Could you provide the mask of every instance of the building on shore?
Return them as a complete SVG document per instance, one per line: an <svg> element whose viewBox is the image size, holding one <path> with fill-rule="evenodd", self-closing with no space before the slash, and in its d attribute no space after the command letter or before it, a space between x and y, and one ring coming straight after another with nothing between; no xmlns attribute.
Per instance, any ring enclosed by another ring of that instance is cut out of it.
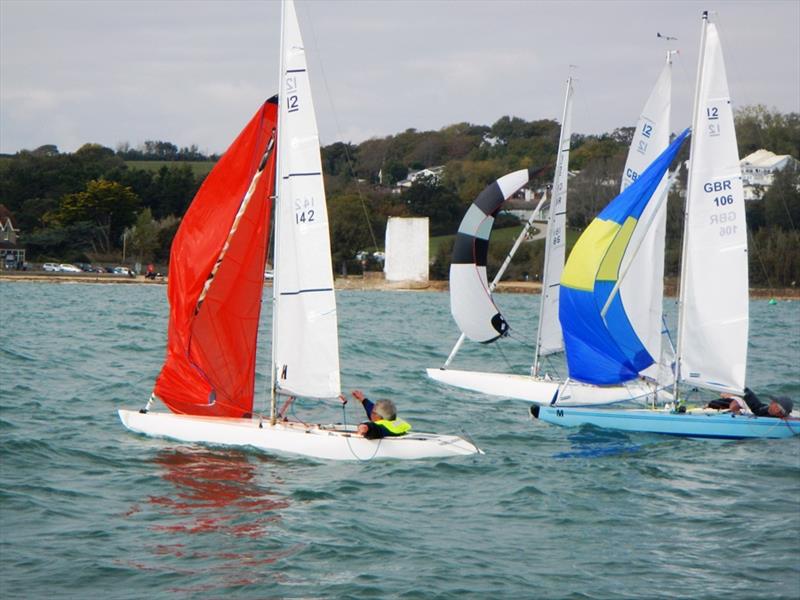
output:
<svg viewBox="0 0 800 600"><path fill-rule="evenodd" d="M745 201L761 199L772 183L775 173L788 167L797 168L800 162L790 155L777 155L770 151L764 149L760 149L741 159L740 163L742 174Z"/></svg>
<svg viewBox="0 0 800 600"><path fill-rule="evenodd" d="M5 270L19 270L25 267L25 248L18 242L19 232L12 214L5 205L0 204L0 269Z"/></svg>

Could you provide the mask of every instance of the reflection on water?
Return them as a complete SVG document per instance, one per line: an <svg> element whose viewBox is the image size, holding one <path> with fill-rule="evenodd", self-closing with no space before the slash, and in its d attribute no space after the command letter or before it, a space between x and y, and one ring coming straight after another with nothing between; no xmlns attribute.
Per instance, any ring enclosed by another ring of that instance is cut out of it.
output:
<svg viewBox="0 0 800 600"><path fill-rule="evenodd" d="M554 458L592 458L618 455L637 452L643 447L639 444L631 443L626 433L587 426L583 426L577 431L566 435L571 447L569 451L561 452L554 454Z"/></svg>
<svg viewBox="0 0 800 600"><path fill-rule="evenodd" d="M170 571L175 572L174 559L181 559L185 569L178 569L183 576L202 575L203 584L172 589L181 592L198 592L238 585L254 584L266 575L254 569L293 555L303 549L303 544L283 544L278 526L281 521L281 511L289 507L290 502L276 490L282 483L279 477L270 474L270 457L248 454L234 450L219 450L181 448L160 451L152 460L162 479L170 484L171 490L167 494L150 496L142 503L133 507L125 516L132 517L138 513L149 522L148 528L153 534L147 549L157 557L169 556L172 560ZM162 570L156 565L133 561L138 570ZM281 577L277 572L272 577Z"/></svg>
<svg viewBox="0 0 800 600"><path fill-rule="evenodd" d="M154 529L176 532L201 533L216 531L231 535L257 537L266 533L267 525L280 518L276 511L288 507L289 502L258 483L255 461L259 459L237 451L193 451L182 449L162 452L153 459L156 465L163 467L161 477L175 486L175 494L171 496L153 496L148 499L150 503L161 506L174 515L181 517L180 522L155 526Z"/></svg>

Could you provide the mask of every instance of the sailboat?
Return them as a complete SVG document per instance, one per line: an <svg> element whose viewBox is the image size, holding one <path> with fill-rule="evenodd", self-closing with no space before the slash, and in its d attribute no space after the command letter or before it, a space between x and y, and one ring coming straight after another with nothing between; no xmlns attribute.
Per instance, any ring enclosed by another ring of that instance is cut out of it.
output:
<svg viewBox="0 0 800 600"><path fill-rule="evenodd" d="M326 205L321 166L319 140L302 39L293 2L286 0L282 6L280 93L263 104L207 177L183 219L172 246L168 290L170 313L166 358L146 407L138 411L118 410L121 421L131 431L188 442L254 447L262 450L336 460L363 460L377 458L413 459L482 453L475 445L457 436L419 433L370 441L356 434L354 426L309 424L287 420L277 409L278 400L300 397L336 399L340 394L338 326ZM254 414L256 352L273 197L274 201L274 263L270 411L269 419ZM171 412L150 410L159 399Z"/></svg>
<svg viewBox="0 0 800 600"><path fill-rule="evenodd" d="M558 317L560 282L565 263L567 176L571 129L572 82L570 78L565 99L557 163L553 186L554 194L548 220L542 288L536 343L530 375L457 370L448 368L465 336L482 342L493 341L470 334L471 323L481 318L468 313L460 318L456 316L456 304L472 304L486 294L477 285L465 290L453 285L453 270L451 266L451 300L454 316L463 333L442 369L427 369L429 377L446 384L483 393L525 400L533 403L566 406L581 406L620 403L643 403L663 393L664 386L658 384L654 370L648 371L644 377L618 384L599 385L570 377L559 381L543 369L542 358L563 351L563 337ZM652 285L631 285L627 293L640 296L638 303L643 308L635 314L634 322L654 355L661 356L661 305L663 294L663 267L652 269L653 264L664 264L665 210L663 206L654 214L645 216L656 224L636 241L637 251L627 259L626 267ZM621 187L624 191L669 143L669 125L672 54L668 52L665 64L639 118L626 162ZM653 193L660 198L667 193L666 177ZM509 259L507 259L494 281L498 281ZM468 213L461 228L470 217Z"/></svg>
<svg viewBox="0 0 800 600"><path fill-rule="evenodd" d="M680 386L741 395L745 386L749 317L749 301L745 210L733 115L719 35L707 12L703 14L699 62L694 105L682 253L677 339L673 385L673 397L680 399ZM655 362L630 326L619 291L622 274L615 256L627 245L631 227L650 225L638 218L627 195L648 175L659 161L671 160L687 132L683 133L629 189L613 200L584 233L589 244L605 229L613 238L597 269L586 268L592 260L588 253L562 276L561 322L565 332L566 352L571 374L589 381L617 382L635 378ZM800 434L800 418L780 419L720 412L703 408L689 409L680 402L668 404L661 409L595 409L543 406L531 406L531 416L561 426L594 425L612 429L696 437L725 438L782 438Z"/></svg>

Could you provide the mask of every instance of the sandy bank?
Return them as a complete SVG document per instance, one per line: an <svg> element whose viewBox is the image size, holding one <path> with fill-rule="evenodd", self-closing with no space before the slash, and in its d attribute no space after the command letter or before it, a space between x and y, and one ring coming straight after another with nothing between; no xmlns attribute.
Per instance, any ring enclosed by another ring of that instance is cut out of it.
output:
<svg viewBox="0 0 800 600"><path fill-rule="evenodd" d="M20 281L50 283L83 283L165 285L166 280L146 280L144 276L130 277L110 274L34 272L0 272L0 281ZM385 280L376 273L367 277L357 276L339 277L335 279L335 289L341 290L384 291L448 291L448 281L434 281L420 282L414 281L390 282ZM750 298L774 298L784 300L800 300L800 288L750 288ZM539 294L541 290L540 282L521 281L519 282L501 282L497 288L497 292ZM678 291L674 280L666 280L665 285L666 296L674 297Z"/></svg>

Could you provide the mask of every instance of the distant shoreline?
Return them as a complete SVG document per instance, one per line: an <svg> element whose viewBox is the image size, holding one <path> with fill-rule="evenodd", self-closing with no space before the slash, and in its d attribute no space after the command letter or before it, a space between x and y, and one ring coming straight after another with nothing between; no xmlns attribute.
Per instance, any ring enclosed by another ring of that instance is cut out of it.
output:
<svg viewBox="0 0 800 600"><path fill-rule="evenodd" d="M121 275L88 273L82 274L73 274L46 272L0 272L0 281L17 281L43 283L81 283L162 285L166 284L166 279L149 280L142 276L130 277ZM421 281L407 281L391 282L379 277L380 273L368 273L367 277L358 276L336 277L334 285L336 290L383 291L437 291L444 292L449 290L448 282L439 280ZM750 298L773 298L783 300L800 300L800 288L750 288L749 292ZM498 283L497 292L514 293L540 294L542 285L538 282L525 281L513 282L506 281ZM665 285L665 296L673 297L678 293L674 280L666 280ZM271 286L271 281L265 283Z"/></svg>

